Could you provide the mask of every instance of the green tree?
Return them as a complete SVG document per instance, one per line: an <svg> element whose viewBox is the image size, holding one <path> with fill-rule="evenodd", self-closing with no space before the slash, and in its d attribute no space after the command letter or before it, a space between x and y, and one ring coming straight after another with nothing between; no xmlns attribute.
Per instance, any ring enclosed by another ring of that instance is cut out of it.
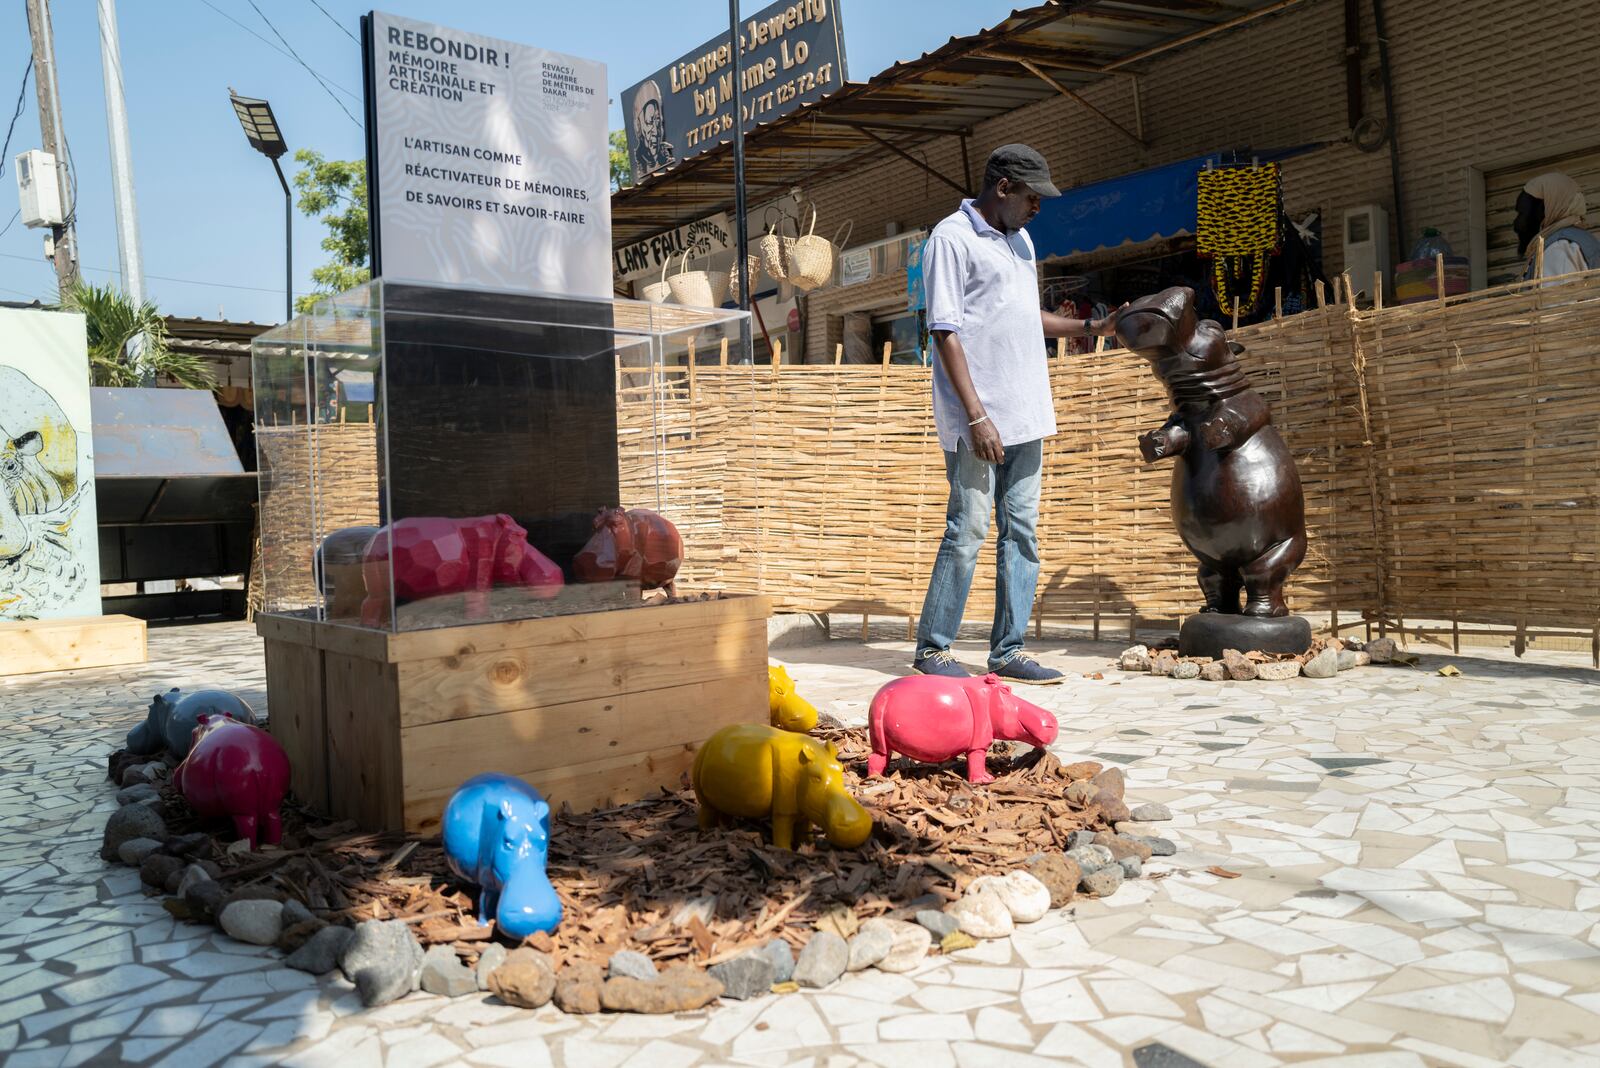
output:
<svg viewBox="0 0 1600 1068"><path fill-rule="evenodd" d="M632 185L631 166L627 150L625 130L621 129L610 131L608 138L609 152L610 187L612 192Z"/></svg>
<svg viewBox="0 0 1600 1068"><path fill-rule="evenodd" d="M313 149L301 149L294 154L301 167L292 180L299 193L297 206L306 216L319 219L329 230L320 247L332 255L332 260L311 271L318 290L295 301L297 311L306 312L324 296L342 292L370 280L367 185L364 161L329 161Z"/></svg>
<svg viewBox="0 0 1600 1068"><path fill-rule="evenodd" d="M173 352L168 346L167 324L153 302L136 303L120 290L79 282L64 294L61 305L64 309L84 313L93 385L128 388L141 385L144 371L170 377L188 389L211 389L216 382L204 360L195 355ZM130 352L133 341L143 337L143 347L137 363Z"/></svg>

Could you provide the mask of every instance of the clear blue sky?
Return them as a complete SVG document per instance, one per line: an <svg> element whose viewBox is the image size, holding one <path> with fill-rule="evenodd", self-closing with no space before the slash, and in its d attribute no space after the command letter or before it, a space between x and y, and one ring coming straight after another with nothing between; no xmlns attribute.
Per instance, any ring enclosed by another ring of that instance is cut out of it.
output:
<svg viewBox="0 0 1600 1068"><path fill-rule="evenodd" d="M285 48L248 0L121 0L118 13L147 292L167 314L277 322L283 309L282 195L268 161L249 147L228 104L227 87L270 100L292 149L312 147L332 158L361 158L362 131ZM667 3L634 0L564 4L552 0L448 3L437 0L389 0L381 9L605 62L612 94L707 40L726 26L727 5L719 0ZM113 281L118 263L98 36L94 0L71 0L52 5L64 121L77 167L79 260L91 282ZM863 81L886 67L1003 20L1015 4L1007 0L840 0L851 80ZM360 58L358 20L373 5L349 0L254 0L296 53L334 88L331 93L359 120ZM27 230L18 221L0 237L0 300L55 299L55 275L42 253L42 231ZM0 139L9 121L30 51L23 3L12 1L0 14ZM294 233L296 291L311 290L310 270L325 260L318 223L297 217ZM30 80L7 157L40 145L35 90ZM10 158L0 182L0 229L18 207ZM770 0L741 0L742 14L754 14ZM612 127L622 125L614 103Z"/></svg>

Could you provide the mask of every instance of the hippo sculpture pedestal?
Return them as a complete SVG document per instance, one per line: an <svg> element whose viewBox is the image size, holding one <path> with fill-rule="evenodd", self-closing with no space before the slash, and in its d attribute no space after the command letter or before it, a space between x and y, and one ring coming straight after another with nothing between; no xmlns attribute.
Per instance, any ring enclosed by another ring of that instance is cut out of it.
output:
<svg viewBox="0 0 1600 1068"><path fill-rule="evenodd" d="M1147 360L1168 390L1174 409L1165 424L1139 438L1145 461L1176 458L1171 491L1172 515L1180 537L1199 562L1198 581L1206 602L1198 615L1187 618L1180 631L1180 655L1219 658L1224 649L1299 654L1309 649L1313 635L1308 620L1288 614L1283 585L1307 552L1303 493L1294 460L1272 422L1266 401L1252 389L1236 359L1244 347L1228 341L1217 323L1197 320L1193 290L1176 286L1133 302L1120 312L1116 328L1119 343Z"/></svg>

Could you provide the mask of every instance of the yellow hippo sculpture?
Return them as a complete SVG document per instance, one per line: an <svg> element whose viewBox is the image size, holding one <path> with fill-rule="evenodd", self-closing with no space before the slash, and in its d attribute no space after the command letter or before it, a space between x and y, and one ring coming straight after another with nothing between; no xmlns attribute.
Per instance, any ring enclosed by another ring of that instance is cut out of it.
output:
<svg viewBox="0 0 1600 1068"><path fill-rule="evenodd" d="M818 712L812 704L798 695L795 684L788 674L784 666L769 666L769 712L771 725L784 730L802 733L811 731L818 723Z"/></svg>
<svg viewBox="0 0 1600 1068"><path fill-rule="evenodd" d="M702 830L726 824L733 818L770 818L772 843L781 849L793 849L796 838L805 839L813 823L819 826L830 843L841 848L857 848L872 832L872 816L845 791L843 767L833 746L807 736L761 724L741 724L723 728L711 736L696 755L691 781L700 803L699 822Z"/></svg>

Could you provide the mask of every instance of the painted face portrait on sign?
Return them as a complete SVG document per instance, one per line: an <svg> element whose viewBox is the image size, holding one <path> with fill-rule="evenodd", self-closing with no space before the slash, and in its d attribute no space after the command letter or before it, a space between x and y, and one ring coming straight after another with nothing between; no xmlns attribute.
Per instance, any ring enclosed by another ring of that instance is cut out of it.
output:
<svg viewBox="0 0 1600 1068"><path fill-rule="evenodd" d="M88 589L91 574L82 557L95 549L93 519L79 516L84 496L80 483L80 434L55 398L16 367L0 366L0 619L33 619L68 613Z"/></svg>
<svg viewBox="0 0 1600 1068"><path fill-rule="evenodd" d="M662 98L659 86L654 80L648 80L640 86L633 99L633 125L635 136L634 162L637 179L677 161L674 148L665 138L665 121Z"/></svg>

